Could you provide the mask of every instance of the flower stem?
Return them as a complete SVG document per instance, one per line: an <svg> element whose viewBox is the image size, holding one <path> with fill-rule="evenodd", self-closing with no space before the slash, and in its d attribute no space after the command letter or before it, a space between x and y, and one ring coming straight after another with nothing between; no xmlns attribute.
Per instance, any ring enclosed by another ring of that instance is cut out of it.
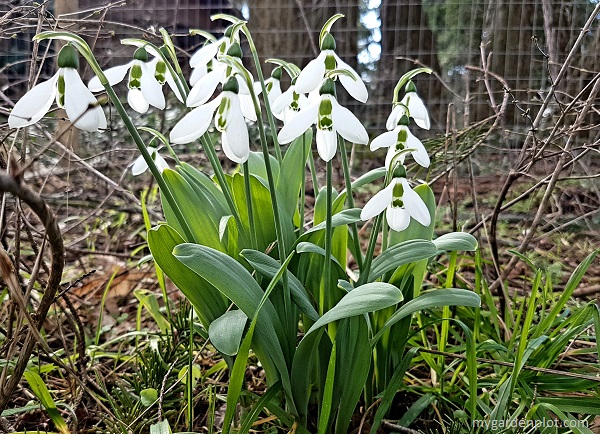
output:
<svg viewBox="0 0 600 434"><path fill-rule="evenodd" d="M263 76L261 65L256 48L250 33L246 25L243 25L243 31L247 39L252 56L254 61L258 79L260 83L268 120L272 135L273 143L276 157L278 162L282 163L282 156L276 132L277 132L272 112L268 98L268 95L264 80L264 74ZM259 113L257 111L257 117L260 121Z"/></svg>
<svg viewBox="0 0 600 434"><path fill-rule="evenodd" d="M354 208L354 202L352 192L350 173L344 137L338 136L338 142L340 150L345 181L346 195L346 202L349 208ZM363 266L363 260L358 233L357 222L350 224L356 255L355 259L357 263L360 272Z"/></svg>
<svg viewBox="0 0 600 434"><path fill-rule="evenodd" d="M379 231L383 220L384 213L380 213L377 217L371 233L367 250L365 257L365 261L357 284L359 286L367 282L372 262Z"/></svg>
<svg viewBox="0 0 600 434"><path fill-rule="evenodd" d="M317 195L317 194L319 190L319 185L318 180L316 174L316 170L314 161L314 157L312 151L310 151L309 154L309 164L312 180L313 188L313 192L316 199Z"/></svg>
<svg viewBox="0 0 600 434"><path fill-rule="evenodd" d="M325 253L324 276L325 281L324 288L323 304L322 308L323 310L322 314L329 310L332 306L329 306L331 299L331 264L332 242L332 234L333 230L332 225L332 166L331 160L328 160L326 168L326 217L325 240Z"/></svg>
<svg viewBox="0 0 600 434"><path fill-rule="evenodd" d="M302 147L303 163L302 170L303 174L301 184L299 214L300 221L299 222L299 236L303 234L304 229L305 219L305 210L306 188L306 175L305 171L306 167L306 159L303 157L306 156L306 131L302 138Z"/></svg>
<svg viewBox="0 0 600 434"><path fill-rule="evenodd" d="M258 249L257 234L256 236L252 197L250 182L250 174L248 162L247 161L243 163L243 172L245 191L245 197L249 223L249 227L252 249L257 250Z"/></svg>

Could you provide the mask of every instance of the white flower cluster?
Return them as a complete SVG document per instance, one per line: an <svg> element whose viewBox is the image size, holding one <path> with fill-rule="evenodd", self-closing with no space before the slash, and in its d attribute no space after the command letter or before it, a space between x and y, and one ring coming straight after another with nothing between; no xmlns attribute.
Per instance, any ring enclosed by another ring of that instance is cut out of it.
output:
<svg viewBox="0 0 600 434"><path fill-rule="evenodd" d="M250 93L261 94L260 82L251 86L225 59L237 58L241 62L241 49L237 36L228 29L223 38L207 43L190 58L192 88L187 97L183 96L160 53L149 50L154 59L149 60L147 50L141 47L136 50L132 62L105 70L104 74L109 85L113 86L127 78L128 104L134 111L145 114L151 106L163 110L166 104L162 86L167 83L179 100L191 109L171 130L169 140L175 144L191 143L206 133L212 122L220 133L223 152L232 162L243 163L248 160L250 152L248 122L258 121ZM358 73L335 54L335 40L328 31L321 38L321 53L298 74L293 74L290 87L282 93L280 81L283 70L294 71L278 65L265 83L268 101L274 116L284 123L277 137L281 144L289 143L316 124L316 143L319 156L328 162L336 155L339 137L356 144L369 144L369 134L351 111L339 104L336 95L336 82L340 83L353 98L364 103L368 97L367 88ZM387 224L395 231L405 230L412 218L427 227L431 222L428 209L419 195L412 190L401 167L408 152L422 167L429 167L430 160L425 147L408 129L410 117L422 128L430 129L428 112L410 80L404 98L395 104L386 124L387 131L371 141L370 149L389 148L385 163L390 175L388 185L371 199L362 210L361 217L365 221L386 210ZM50 108L55 99L59 107L63 107L74 126L86 131L98 131L107 127L105 114L92 93L102 91L105 85L95 76L86 87L77 73L78 62L76 50L67 44L58 55L58 72L49 80L34 87L16 104L9 117L9 126L15 128L31 125L39 121ZM160 171L169 167L155 146L147 149ZM140 157L131 165L134 176L147 170L147 162ZM221 93L213 96L220 85Z"/></svg>

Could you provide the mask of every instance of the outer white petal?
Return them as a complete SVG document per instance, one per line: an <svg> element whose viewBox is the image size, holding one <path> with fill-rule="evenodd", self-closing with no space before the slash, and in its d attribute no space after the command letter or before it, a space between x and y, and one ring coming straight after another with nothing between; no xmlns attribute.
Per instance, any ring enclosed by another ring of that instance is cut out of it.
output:
<svg viewBox="0 0 600 434"><path fill-rule="evenodd" d="M294 86L291 86L271 103L271 108L274 114L283 112L294 100L293 94L294 92Z"/></svg>
<svg viewBox="0 0 600 434"><path fill-rule="evenodd" d="M415 121L419 127L429 130L430 128L430 119L425 105L420 97L414 92L409 92L403 98L402 102L408 106L409 111L410 115Z"/></svg>
<svg viewBox="0 0 600 434"><path fill-rule="evenodd" d="M268 95L269 105L272 106L275 101L278 97L282 95L281 85L280 84L280 80L275 80L274 78L273 83L271 90Z"/></svg>
<svg viewBox="0 0 600 434"><path fill-rule="evenodd" d="M168 164L164 158L156 150L154 157L155 163L157 167L161 174L165 169L169 168Z"/></svg>
<svg viewBox="0 0 600 434"><path fill-rule="evenodd" d="M384 210L392 203L393 197L393 190L396 183L396 179L394 179L389 185L380 191L376 194L368 201L364 207L361 212L360 218L364 221L369 219L375 216L380 214Z"/></svg>
<svg viewBox="0 0 600 434"><path fill-rule="evenodd" d="M342 106L332 96L331 100L332 104L332 118L333 126L338 133L345 139L353 143L360 144L367 144L369 140L368 134L365 128L352 112L346 108Z"/></svg>
<svg viewBox="0 0 600 434"><path fill-rule="evenodd" d="M190 65L192 68L196 68L201 65L206 65L211 59L215 57L219 49L220 44L226 39L222 38L218 40L205 45L194 53L190 59Z"/></svg>
<svg viewBox="0 0 600 434"><path fill-rule="evenodd" d="M406 109L405 107L401 105L396 105L392 110L386 122L386 128L390 131L394 130L397 126L399 121L404 114L406 113Z"/></svg>
<svg viewBox="0 0 600 434"><path fill-rule="evenodd" d="M431 222L431 217L428 208L419 195L409 186L408 182L404 177L399 180L402 184L404 191L402 198L404 205L410 216L424 226L429 226Z"/></svg>
<svg viewBox="0 0 600 434"><path fill-rule="evenodd" d="M207 65L198 65L197 67L193 68L190 77L189 82L190 80L190 85L193 86L203 77L208 73L208 70Z"/></svg>
<svg viewBox="0 0 600 434"><path fill-rule="evenodd" d="M331 160L335 156L337 149L337 133L332 130L323 130L317 129L316 138L317 150L320 157L326 162Z"/></svg>
<svg viewBox="0 0 600 434"><path fill-rule="evenodd" d="M411 153L411 154L417 163L423 167L427 168L430 164L430 159L428 154L424 146L421 141L412 134L407 127L407 136L406 147L417 149Z"/></svg>
<svg viewBox="0 0 600 434"><path fill-rule="evenodd" d="M194 109L183 117L173 128L170 133L170 141L175 144L186 144L195 140L204 134L210 125L215 110L218 106L221 99L221 95L210 102Z"/></svg>
<svg viewBox="0 0 600 434"><path fill-rule="evenodd" d="M390 228L395 231L399 232L405 230L408 226L410 222L410 215L408 211L403 207L399 207L389 206L386 212L386 219Z"/></svg>
<svg viewBox="0 0 600 434"><path fill-rule="evenodd" d="M370 150L373 151L383 147L394 147L397 141L397 137L398 135L396 131L389 131L384 133L383 133L377 137L371 142L370 146Z"/></svg>
<svg viewBox="0 0 600 434"><path fill-rule="evenodd" d="M232 104L227 127L225 131L222 135L222 141L223 151L229 159L237 163L243 163L247 161L249 156L249 137L246 123L240 109Z"/></svg>
<svg viewBox="0 0 600 434"><path fill-rule="evenodd" d="M397 154L398 153L396 150L395 146L391 147L390 147L386 156L385 165L386 169L390 169L390 164L391 166L392 161ZM404 162L406 155L407 154L403 153L398 158L396 161L397 163L404 164Z"/></svg>
<svg viewBox="0 0 600 434"><path fill-rule="evenodd" d="M113 67L103 71L108 81L111 86L121 82L124 79L132 65L133 65L134 61L132 61L126 64ZM104 87L97 76L95 76L88 82L88 87L90 91L95 92L103 91Z"/></svg>
<svg viewBox="0 0 600 434"><path fill-rule="evenodd" d="M131 167L132 172L133 176L137 176L143 173L148 169L148 165L147 165L145 160L141 154L133 163Z"/></svg>
<svg viewBox="0 0 600 434"><path fill-rule="evenodd" d="M240 94L239 97L239 103L243 116L247 119L251 121L256 122L257 118L256 112L252 101L252 97L250 95L246 95Z"/></svg>
<svg viewBox="0 0 600 434"><path fill-rule="evenodd" d="M142 67L141 90L145 100L151 105L161 110L165 108L165 98L162 90L162 86L155 77L153 72L146 64L142 62L141 67Z"/></svg>
<svg viewBox="0 0 600 434"><path fill-rule="evenodd" d="M308 93L316 89L318 89L322 82L326 70L325 63L325 59L327 55L327 51L322 51L317 58L309 62L299 75L295 84L297 93Z"/></svg>
<svg viewBox="0 0 600 434"><path fill-rule="evenodd" d="M287 122L280 131L278 135L278 140L280 144L285 144L290 142L305 132L310 126L316 122L319 108L319 104L313 104L303 109L295 116L291 122Z"/></svg>
<svg viewBox="0 0 600 434"><path fill-rule="evenodd" d="M336 60L338 69L342 69L350 71L353 74L355 79L344 75L340 75L339 78L340 82L352 97L361 102L365 103L368 98L368 92L366 87L364 83L356 71L348 64L343 61L334 53L334 56Z"/></svg>
<svg viewBox="0 0 600 434"><path fill-rule="evenodd" d="M90 132L96 131L103 125L103 112L96 107L97 101L89 89L85 86L78 73L74 68L62 68L65 82L65 110L68 117L75 127Z"/></svg>
<svg viewBox="0 0 600 434"><path fill-rule="evenodd" d="M250 95L250 91L248 86L245 80L238 74L236 74L235 77L238 83L239 87L239 92L237 92L241 95ZM223 78L223 82L227 81Z"/></svg>
<svg viewBox="0 0 600 434"><path fill-rule="evenodd" d="M11 128L18 128L34 124L40 120L48 111L52 104L56 94L56 84L58 77L58 72L50 80L39 83L29 91L16 103L9 116L8 123Z"/></svg>
<svg viewBox="0 0 600 434"><path fill-rule="evenodd" d="M217 86L221 82L224 71L219 68L210 72L200 79L191 89L186 101L186 105L189 107L195 107L204 104L213 94Z"/></svg>
<svg viewBox="0 0 600 434"><path fill-rule="evenodd" d="M184 103L184 99L176 83L174 78L172 77L170 73L167 72L166 76L166 80L168 85L175 95L180 102Z"/></svg>
<svg viewBox="0 0 600 434"><path fill-rule="evenodd" d="M130 107L139 113L143 114L147 112L149 108L149 104L146 100L144 96L142 91L138 89L130 89L127 96L127 100Z"/></svg>

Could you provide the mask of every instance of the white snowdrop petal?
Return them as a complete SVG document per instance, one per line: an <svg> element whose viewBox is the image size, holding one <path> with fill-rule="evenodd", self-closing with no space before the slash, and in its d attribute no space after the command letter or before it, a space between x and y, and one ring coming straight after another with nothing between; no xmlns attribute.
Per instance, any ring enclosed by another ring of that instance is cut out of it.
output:
<svg viewBox="0 0 600 434"><path fill-rule="evenodd" d="M390 166L394 157L399 153L396 150L395 146L391 147L390 147L386 156L385 165L386 169L390 169ZM396 163L404 164L405 159L406 155L405 153L401 153L400 156L395 159Z"/></svg>
<svg viewBox="0 0 600 434"><path fill-rule="evenodd" d="M220 103L221 97L219 96L209 103L198 107L194 109L184 116L173 128L170 133L170 141L175 144L186 144L195 140L204 134L208 129L212 120L213 114L219 103Z"/></svg>
<svg viewBox="0 0 600 434"><path fill-rule="evenodd" d="M165 108L165 98L162 90L162 86L155 77L153 72L148 68L146 64L142 63L141 91L145 100L151 105L161 110Z"/></svg>
<svg viewBox="0 0 600 434"><path fill-rule="evenodd" d="M335 131L331 130L323 130L317 129L316 138L317 150L320 158L327 162L331 160L335 156L337 149L337 135Z"/></svg>
<svg viewBox="0 0 600 434"><path fill-rule="evenodd" d="M190 65L192 68L196 68L201 65L206 65L211 59L215 57L218 51L220 45L224 39L222 38L214 42L209 43L205 45L194 53L190 59Z"/></svg>
<svg viewBox="0 0 600 434"><path fill-rule="evenodd" d="M132 65L134 61L128 62L130 63L109 68L103 71L108 81L111 86L115 85L119 83L124 79ZM90 91L95 92L103 91L104 87L97 76L96 76L89 81L88 86Z"/></svg>
<svg viewBox="0 0 600 434"><path fill-rule="evenodd" d="M186 101L186 105L189 107L196 107L205 103L213 94L218 85L222 81L223 71L220 69L215 69L204 76L192 87Z"/></svg>
<svg viewBox="0 0 600 434"><path fill-rule="evenodd" d="M268 95L269 105L272 107L273 104L278 97L282 95L282 92L279 80L273 80L273 84L271 90Z"/></svg>
<svg viewBox="0 0 600 434"><path fill-rule="evenodd" d="M128 93L127 98L128 103L132 109L141 114L143 114L147 112L149 108L149 104L146 100L141 90L137 89L130 89Z"/></svg>
<svg viewBox="0 0 600 434"><path fill-rule="evenodd" d="M410 215L406 209L402 207L389 206L386 211L386 219L389 226L392 230L399 232L405 230L408 226L410 222Z"/></svg>
<svg viewBox="0 0 600 434"><path fill-rule="evenodd" d="M358 74L350 65L343 61L334 53L334 56L336 60L338 69L342 69L350 71L354 77L354 79L345 75L340 75L339 78L341 84L348 92L352 97L361 102L365 103L368 98L368 92L366 86Z"/></svg>
<svg viewBox="0 0 600 434"><path fill-rule="evenodd" d="M178 100L182 103L184 103L184 99L178 87L177 86L176 82L172 75L167 71L166 77L166 81L168 85L175 95Z"/></svg>
<svg viewBox="0 0 600 434"><path fill-rule="evenodd" d="M369 140L368 134L365 128L352 112L338 103L334 98L331 98L332 106L332 121L334 127L343 138L353 143L360 144L367 144Z"/></svg>
<svg viewBox="0 0 600 434"><path fill-rule="evenodd" d="M325 58L327 54L325 51L320 53L318 57L309 62L299 75L296 81L295 85L297 93L308 93L318 89L322 82L325 72Z"/></svg>
<svg viewBox="0 0 600 434"><path fill-rule="evenodd" d="M428 209L426 205L419 195L409 186L408 181L403 177L401 181L404 191L402 198L404 205L411 217L424 226L429 226L431 222L431 217Z"/></svg>
<svg viewBox="0 0 600 434"><path fill-rule="evenodd" d="M390 205L393 199L393 190L396 182L394 180L386 187L373 196L365 205L361 212L360 218L364 221L378 215Z"/></svg>
<svg viewBox="0 0 600 434"><path fill-rule="evenodd" d="M390 131L394 130L398 125L398 123L401 118L406 112L406 108L401 105L396 105L392 110L386 122L386 130Z"/></svg>
<svg viewBox="0 0 600 434"><path fill-rule="evenodd" d="M278 135L278 140L280 144L285 144L290 142L304 133L310 126L316 122L319 108L319 104L313 104L303 109L293 118L293 122L289 121L283 126Z"/></svg>
<svg viewBox="0 0 600 434"><path fill-rule="evenodd" d="M156 150L156 154L154 158L155 159L155 163L161 174L164 170L169 168L168 164L164 158Z"/></svg>
<svg viewBox="0 0 600 434"><path fill-rule="evenodd" d="M256 122L257 118L256 112L252 101L252 97L249 95L239 95L239 105L242 113L245 118L252 122Z"/></svg>
<svg viewBox="0 0 600 434"><path fill-rule="evenodd" d="M425 105L420 97L414 92L410 92L405 95L402 101L408 106L410 117L412 117L417 125L422 128L428 130L430 129L430 119Z"/></svg>
<svg viewBox="0 0 600 434"><path fill-rule="evenodd" d="M427 168L430 164L430 159L428 154L424 146L421 141L417 138L407 129L407 136L406 147L416 149L411 154L417 163L423 167Z"/></svg>
<svg viewBox="0 0 600 434"><path fill-rule="evenodd" d="M148 166L142 155L140 155L134 162L131 167L132 174L133 176L137 176L145 172L148 168Z"/></svg>
<svg viewBox="0 0 600 434"><path fill-rule="evenodd" d="M208 73L208 69L206 65L200 65L198 66L192 69L192 70L189 81L190 81L190 85L193 87L198 81Z"/></svg>
<svg viewBox="0 0 600 434"><path fill-rule="evenodd" d="M247 161L249 156L249 137L246 123L240 109L232 106L228 121L228 125L222 136L222 141L223 151L229 159L237 163L243 163Z"/></svg>
<svg viewBox="0 0 600 434"><path fill-rule="evenodd" d="M69 120L78 128L83 130L92 132L98 130L101 124L101 120L99 116L98 107L94 107L98 102L91 92L83 82L78 73L74 68L62 68L65 82L65 90L64 107Z"/></svg>
<svg viewBox="0 0 600 434"><path fill-rule="evenodd" d="M40 120L48 111L52 104L56 94L56 82L58 78L58 72L50 80L39 83L30 90L16 103L9 116L8 123L11 128L18 128L34 124Z"/></svg>
<svg viewBox="0 0 600 434"><path fill-rule="evenodd" d="M283 112L286 108L290 106L294 99L293 95L294 91L294 87L292 86L284 92L278 97L275 99L271 105L271 108L274 114Z"/></svg>
<svg viewBox="0 0 600 434"><path fill-rule="evenodd" d="M374 151L383 147L394 147L397 141L397 136L398 136L397 132L393 131L390 131L383 133L377 137L371 142L370 147L370 151Z"/></svg>

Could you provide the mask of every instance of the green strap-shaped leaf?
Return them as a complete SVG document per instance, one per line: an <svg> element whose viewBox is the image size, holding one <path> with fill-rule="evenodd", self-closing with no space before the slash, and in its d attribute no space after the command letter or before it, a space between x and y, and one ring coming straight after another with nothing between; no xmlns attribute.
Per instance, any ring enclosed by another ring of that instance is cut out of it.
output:
<svg viewBox="0 0 600 434"><path fill-rule="evenodd" d="M238 262L229 256L214 249L196 244L179 244L173 251L174 256L183 264L198 275L205 279L220 291L245 313L248 318L253 318L264 294L262 289L247 270ZM289 376L281 343L288 342L283 335L284 329L274 308L270 301L266 300L259 314L259 319L257 323L254 345L254 350L264 367L270 382L275 383L280 377L286 391L290 391Z"/></svg>
<svg viewBox="0 0 600 434"><path fill-rule="evenodd" d="M212 321L219 317L227 310L229 303L226 297L211 284L177 260L173 255L172 251L176 246L185 242L176 230L165 224L156 227L148 231L148 245L154 259L158 265L193 305L203 326L207 329Z"/></svg>
<svg viewBox="0 0 600 434"><path fill-rule="evenodd" d="M306 290L302 284L289 270L287 273L288 284L293 302L299 307L301 311L314 321L318 320L319 316L312 303ZM280 268L280 262L264 253L254 250L246 249L241 252L242 257L244 257L257 272L268 279L272 279Z"/></svg>
<svg viewBox="0 0 600 434"><path fill-rule="evenodd" d="M309 129L306 134L303 134L293 141L288 148L281 164L281 168L279 177L277 181L277 188L283 200L281 206L284 213L288 218L292 217L297 207L302 181L306 173L306 163L311 146L312 140L312 129ZM304 142L304 155L303 152L303 140Z"/></svg>
<svg viewBox="0 0 600 434"><path fill-rule="evenodd" d="M445 234L432 241L439 251L475 251L477 248L477 241L475 237L468 233L460 232L455 232L451 233Z"/></svg>
<svg viewBox="0 0 600 434"><path fill-rule="evenodd" d="M438 251L433 243L425 240L416 239L407 241L394 245L386 250L373 260L371 271L369 275L369 281L373 281L389 271L391 271L403 265L432 257L436 255Z"/></svg>
<svg viewBox="0 0 600 434"><path fill-rule="evenodd" d="M248 318L243 311L236 309L227 312L211 323L208 331L210 340L214 347L220 352L227 355L232 356L236 355L239 349L244 329L246 325Z"/></svg>
<svg viewBox="0 0 600 434"><path fill-rule="evenodd" d="M455 288L437 289L428 291L423 293L416 298L409 301L397 310L387 321L371 341L372 346L378 341L386 330L402 319L416 312L432 308L446 306L457 306L480 307L481 301L479 296L471 291Z"/></svg>
<svg viewBox="0 0 600 434"><path fill-rule="evenodd" d="M59 433L64 434L69 434L70 432L65 421L58 410L54 401L47 387L41 377L35 372L27 370L23 374L29 385L32 391L40 401L48 413Z"/></svg>
<svg viewBox="0 0 600 434"><path fill-rule="evenodd" d="M313 325L307 332L305 337L325 325L337 320L379 310L391 306L400 302L403 298L401 291L396 287L390 284L382 282L374 282L362 285L356 288L351 292L346 294L337 304L320 318Z"/></svg>

